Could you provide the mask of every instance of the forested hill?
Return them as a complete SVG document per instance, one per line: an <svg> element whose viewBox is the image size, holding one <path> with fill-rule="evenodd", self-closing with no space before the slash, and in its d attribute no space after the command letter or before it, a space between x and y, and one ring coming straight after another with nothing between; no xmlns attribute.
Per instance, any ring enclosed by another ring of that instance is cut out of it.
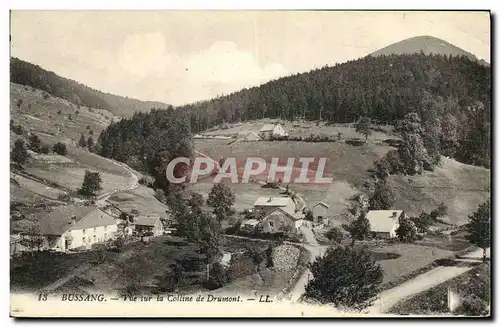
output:
<svg viewBox="0 0 500 327"><path fill-rule="evenodd" d="M291 120L301 117L311 120L320 119L338 123L353 122L361 116L369 116L373 119L391 123L412 111L418 112L424 120L430 108L426 103L431 99L442 104L442 111L459 117L467 107L478 101L483 102L489 113L491 90L490 68L482 65L464 56L454 57L438 55L408 54L409 55L371 56L344 63L278 79L259 86L247 89L214 99L184 106L179 108L191 111L192 127L194 131L203 130L217 124L267 117Z"/></svg>
<svg viewBox="0 0 500 327"><path fill-rule="evenodd" d="M452 146L442 153L466 163L489 167L490 158L491 122L491 68L465 56L456 57L430 54L414 53L414 54L370 56L360 59L278 79L262 85L210 100L184 106L177 109L189 112L193 132L197 132L225 122L233 122L264 118L323 120L336 123L354 122L363 116L369 116L374 121L393 124L402 119L406 113L415 112L420 116L423 124L437 124L435 133L445 133L452 138Z"/></svg>
<svg viewBox="0 0 500 327"><path fill-rule="evenodd" d="M478 61L485 66L489 64L483 60L479 60L476 56L460 48L441 39L431 36L418 36L416 37L410 38L394 43L372 53L371 55L374 56L398 54L404 54L423 53L428 55L431 54L451 56L465 56L474 61Z"/></svg>
<svg viewBox="0 0 500 327"><path fill-rule="evenodd" d="M143 101L115 95L99 91L72 80L59 76L53 72L45 70L38 66L11 56L10 63L10 81L14 83L26 85L40 89L48 93L72 102L78 105L109 110L118 116L131 116L136 112L143 112L148 111L152 108L165 108L169 106L165 103L149 101Z"/></svg>

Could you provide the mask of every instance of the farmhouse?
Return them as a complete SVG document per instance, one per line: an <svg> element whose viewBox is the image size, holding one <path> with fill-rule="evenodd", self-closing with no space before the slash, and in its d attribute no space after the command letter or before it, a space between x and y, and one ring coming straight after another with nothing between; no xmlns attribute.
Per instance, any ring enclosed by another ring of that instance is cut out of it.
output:
<svg viewBox="0 0 500 327"><path fill-rule="evenodd" d="M160 217L140 216L135 218L134 222L135 228L135 232L139 235L148 235L156 237L157 236L163 235L164 231L163 225Z"/></svg>
<svg viewBox="0 0 500 327"><path fill-rule="evenodd" d="M243 138L243 140L248 142L257 141L261 140L261 138L257 133L253 132L249 133Z"/></svg>
<svg viewBox="0 0 500 327"><path fill-rule="evenodd" d="M103 242L114 238L117 231L117 223L114 217L94 206L68 205L70 206L58 207L40 220L39 225L41 233L47 241L47 247L59 251L63 251L80 248L85 249L90 249L93 244Z"/></svg>
<svg viewBox="0 0 500 327"><path fill-rule="evenodd" d="M295 203L291 197L286 197L280 196L282 197L259 197L254 204L254 210L262 216L270 213L276 209L280 208L291 215L294 215L296 207Z"/></svg>
<svg viewBox="0 0 500 327"><path fill-rule="evenodd" d="M399 226L399 221L401 217L407 217L403 210L372 210L367 213L366 217L370 223L371 230L376 236L384 238L396 238L396 230Z"/></svg>
<svg viewBox="0 0 500 327"><path fill-rule="evenodd" d="M276 208L268 214L264 216L261 222L263 229L264 233L275 233L279 232L288 233L299 233L299 228L302 223L302 219L298 218L286 211L282 208Z"/></svg>
<svg viewBox="0 0 500 327"><path fill-rule="evenodd" d="M288 133L286 132L281 124L266 124L261 128L259 132L259 136L263 139L269 139L271 136L278 137L288 136Z"/></svg>
<svg viewBox="0 0 500 327"><path fill-rule="evenodd" d="M315 223L322 222L327 218L329 205L323 202L319 202L312 207L313 216L313 220Z"/></svg>

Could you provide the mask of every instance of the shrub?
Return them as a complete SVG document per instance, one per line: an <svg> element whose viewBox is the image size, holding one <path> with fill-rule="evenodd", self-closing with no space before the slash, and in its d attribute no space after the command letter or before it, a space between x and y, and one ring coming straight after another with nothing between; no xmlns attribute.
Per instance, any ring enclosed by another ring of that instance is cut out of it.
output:
<svg viewBox="0 0 500 327"><path fill-rule="evenodd" d="M50 94L46 92L43 93L43 98L46 100L50 98Z"/></svg>
<svg viewBox="0 0 500 327"><path fill-rule="evenodd" d="M19 124L14 123L14 121L12 120L10 120L10 128L15 134L20 135L24 135L25 132L23 127Z"/></svg>
<svg viewBox="0 0 500 327"><path fill-rule="evenodd" d="M67 153L67 149L66 144L59 142L58 142L54 145L53 149L54 153L65 156Z"/></svg>
<svg viewBox="0 0 500 327"><path fill-rule="evenodd" d="M40 153L45 154L49 154L50 150L49 146L47 145L43 145L40 149Z"/></svg>
<svg viewBox="0 0 500 327"><path fill-rule="evenodd" d="M58 113L59 115L63 113L62 112L60 109L57 111L57 115Z"/></svg>

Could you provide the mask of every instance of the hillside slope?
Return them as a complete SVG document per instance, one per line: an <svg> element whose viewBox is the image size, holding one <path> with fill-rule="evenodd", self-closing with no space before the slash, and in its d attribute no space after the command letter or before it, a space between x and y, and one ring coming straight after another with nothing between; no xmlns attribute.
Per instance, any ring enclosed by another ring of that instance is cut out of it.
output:
<svg viewBox="0 0 500 327"><path fill-rule="evenodd" d="M480 61L476 56L444 40L431 36L424 35L426 36L419 36L403 40L387 46L372 53L371 56L392 55L396 55L420 53L422 52L427 55L433 54L437 55L456 56L464 56L473 61ZM483 61L482 62L487 63Z"/></svg>
<svg viewBox="0 0 500 327"><path fill-rule="evenodd" d="M55 96L69 101L79 106L84 106L109 110L115 115L120 116L131 116L136 112L146 112L153 108L167 108L168 104L150 101L143 101L115 95L99 91L77 82L57 75L53 72L44 69L37 65L12 57L10 61L10 82L25 85L39 89Z"/></svg>

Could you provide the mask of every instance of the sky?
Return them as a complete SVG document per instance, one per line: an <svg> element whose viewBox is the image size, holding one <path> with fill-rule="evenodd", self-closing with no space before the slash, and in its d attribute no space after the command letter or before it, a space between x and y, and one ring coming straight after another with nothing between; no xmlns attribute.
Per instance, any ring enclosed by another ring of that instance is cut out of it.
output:
<svg viewBox="0 0 500 327"><path fill-rule="evenodd" d="M348 12L326 11L11 11L11 55L30 62L101 91L144 100L160 101L175 105L194 102L233 92L243 88L261 84L276 78L362 57L385 46L410 37L425 35L438 37L490 62L490 24L488 12Z"/></svg>

